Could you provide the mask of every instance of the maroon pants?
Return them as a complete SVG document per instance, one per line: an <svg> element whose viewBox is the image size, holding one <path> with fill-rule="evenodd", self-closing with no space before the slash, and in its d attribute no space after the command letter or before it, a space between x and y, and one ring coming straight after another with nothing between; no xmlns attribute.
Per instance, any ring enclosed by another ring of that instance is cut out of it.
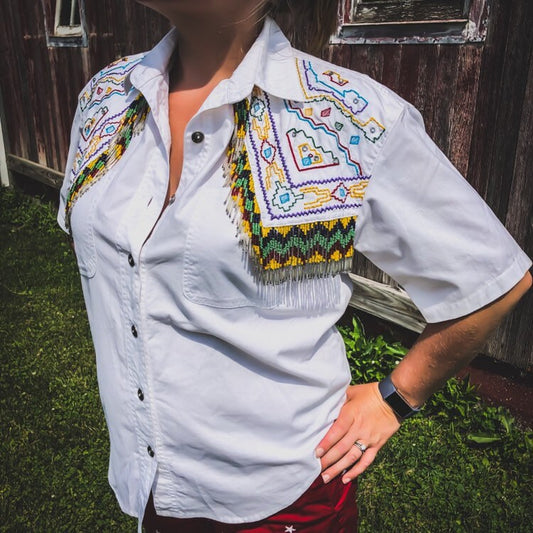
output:
<svg viewBox="0 0 533 533"><path fill-rule="evenodd" d="M143 520L143 524L147 533L355 533L357 529L357 509L355 499L356 488L355 483L343 484L339 475L328 484L324 484L320 475L302 496L292 504L274 515L257 522L242 524L226 524L203 518L182 519L158 516L155 511L152 496L148 502Z"/></svg>

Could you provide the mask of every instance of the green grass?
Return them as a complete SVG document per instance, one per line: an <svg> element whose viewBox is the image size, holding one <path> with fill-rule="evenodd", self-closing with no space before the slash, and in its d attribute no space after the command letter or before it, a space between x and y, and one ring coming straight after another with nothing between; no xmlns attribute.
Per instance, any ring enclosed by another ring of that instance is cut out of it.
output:
<svg viewBox="0 0 533 533"><path fill-rule="evenodd" d="M75 261L65 238L55 223L55 211L49 206L0 188L0 426L2 433L0 452L0 532L60 532L135 531L135 521L123 516L107 483L108 441L97 389L94 359Z"/></svg>
<svg viewBox="0 0 533 533"><path fill-rule="evenodd" d="M426 405L422 414L406 421L381 452L372 468L359 479L359 502L361 514L361 533L370 533L394 531L421 532L491 532L531 532L533 521L531 505L533 493L533 464L531 458L533 447L533 432L519 428L512 417L505 409L482 405L475 389L468 381L452 378ZM355 318L351 327L340 326L346 345L354 383L383 379L394 367L406 351L399 343L386 341L382 336L370 339L365 336L362 324Z"/></svg>
<svg viewBox="0 0 533 533"><path fill-rule="evenodd" d="M136 521L122 514L107 483L108 442L107 433L98 396L93 353L75 262L65 237L56 226L53 207L0 188L0 425L2 436L0 451L0 532L135 532ZM406 422L359 481L360 533L524 532L531 532L533 492L532 433L520 430L505 410L482 406L469 384L453 380L428 406L424 414ZM344 330L355 381L376 380L389 371L405 349L380 337L368 340L357 322Z"/></svg>

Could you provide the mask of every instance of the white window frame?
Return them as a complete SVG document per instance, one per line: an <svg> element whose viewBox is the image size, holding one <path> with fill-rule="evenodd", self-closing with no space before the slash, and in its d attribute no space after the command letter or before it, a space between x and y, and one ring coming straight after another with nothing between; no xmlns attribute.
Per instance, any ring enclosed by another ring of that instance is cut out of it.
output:
<svg viewBox="0 0 533 533"><path fill-rule="evenodd" d="M43 11L45 18L46 38L48 47L88 47L88 35L85 14L85 0L41 0ZM61 24L61 13L62 7L69 2L70 10L70 16L69 25Z"/></svg>
<svg viewBox="0 0 533 533"><path fill-rule="evenodd" d="M464 11L463 16L444 19L437 19L430 17L426 20L385 20L377 17L373 22L367 13L379 8L380 1L364 0L342 0L339 5L339 25L337 34L333 36L330 42L336 44L425 44L481 42L485 40L490 6L490 0L463 0ZM357 20L358 8L366 8L367 12L366 21ZM391 3L413 3L418 0L391 0Z"/></svg>
<svg viewBox="0 0 533 533"><path fill-rule="evenodd" d="M54 27L54 35L60 37L78 37L83 35L83 31L81 21L81 17L79 14L78 0L56 0ZM61 21L60 19L63 6L66 2L70 2L70 21L69 25L61 25ZM78 11L78 18L80 21L77 25L75 22L76 11Z"/></svg>

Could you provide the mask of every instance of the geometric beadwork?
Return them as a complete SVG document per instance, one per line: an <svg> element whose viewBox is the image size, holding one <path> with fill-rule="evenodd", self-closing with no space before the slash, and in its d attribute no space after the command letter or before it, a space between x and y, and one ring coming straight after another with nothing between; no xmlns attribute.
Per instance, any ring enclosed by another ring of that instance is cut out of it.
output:
<svg viewBox="0 0 533 533"><path fill-rule="evenodd" d="M119 122L117 127L113 129L114 138L106 150L93 160L84 166L77 174L68 192L65 209L66 213L65 221L67 229L70 231L70 216L74 205L78 198L81 196L121 159L129 145L134 135L138 134L144 127L145 121L149 111L149 105L144 97L141 93L124 112Z"/></svg>
<svg viewBox="0 0 533 533"><path fill-rule="evenodd" d="M247 250L256 274L261 281L268 284L275 284L287 280L296 280L332 276L342 272L350 271L354 254L355 216L315 222L265 228L261 222L261 214L255 193L250 164L245 141L249 121L250 107L250 100L246 99L234 104L235 125L233 135L228 147L226 160L224 166L224 173L229 192L227 206L229 214L237 223L241 243ZM280 200L285 193L281 189Z"/></svg>

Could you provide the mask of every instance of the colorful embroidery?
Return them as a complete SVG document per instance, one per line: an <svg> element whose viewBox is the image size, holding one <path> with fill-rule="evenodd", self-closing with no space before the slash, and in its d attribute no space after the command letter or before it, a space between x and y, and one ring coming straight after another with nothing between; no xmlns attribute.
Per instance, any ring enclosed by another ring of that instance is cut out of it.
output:
<svg viewBox="0 0 533 533"><path fill-rule="evenodd" d="M331 70L326 70L323 74L328 77L330 81L340 86L343 86L350 82L349 81L345 79L344 79L337 73Z"/></svg>
<svg viewBox="0 0 533 533"><path fill-rule="evenodd" d="M108 149L104 150L99 156L86 165L76 177L71 186L66 201L66 225L70 230L70 216L73 206L79 197L82 195L108 171L113 166L119 161L128 147L134 135L142 131L149 108L148 104L143 96L139 95L126 110L121 113L122 116L117 127L112 130L116 133L109 145Z"/></svg>
<svg viewBox="0 0 533 533"><path fill-rule="evenodd" d="M343 139L339 133L343 128L344 124L336 122L333 129L326 123L316 120L311 116L305 116L302 112L302 105L304 104L287 101L285 105L287 110L292 113L305 122L315 131L320 131L333 138L337 147L345 157L345 160L347 164L353 167L357 175L361 175L362 171L359 162L355 159L355 155L349 146L344 143Z"/></svg>
<svg viewBox="0 0 533 533"><path fill-rule="evenodd" d="M294 161L299 170L303 171L309 168L324 168L339 165L339 159L334 155L332 151L324 149L322 146L317 146L313 138L305 134L304 130L298 130L291 128L286 134Z"/></svg>
<svg viewBox="0 0 533 533"><path fill-rule="evenodd" d="M273 97L255 87L250 98L235 105L235 129L224 170L229 190L228 210L238 223L241 242L245 245L261 280L267 283L322 277L350 270L354 251L355 226L369 180L359 160L372 161L376 143L384 134L385 128L376 117L371 115L369 101L355 89L349 80L332 70L316 71L310 62L297 60L296 64L305 100L289 101Z"/></svg>
<svg viewBox="0 0 533 533"><path fill-rule="evenodd" d="M316 103L324 110L328 110L327 115L320 113L321 118L331 117L331 106L355 127L361 130L365 139L374 143L383 135L385 128L376 118L370 117L361 120L360 116L368 108L368 101L354 89L337 73L331 70L326 71L320 76L315 71L310 61L296 61L301 86L307 99L306 107L300 111L302 118L310 117L307 112L309 101ZM322 126L324 126L330 131L342 129L342 125L339 129L340 122L333 118L331 123L322 122Z"/></svg>
<svg viewBox="0 0 533 533"><path fill-rule="evenodd" d="M130 106L111 115L110 109L115 110L114 97L121 101L126 97L125 78L141 60L144 54L120 59L112 63L93 77L88 87L80 97L79 106L85 117L81 130L80 140L71 170L71 183L66 203L66 223L68 228L72 208L77 199L91 186L99 180L122 156L129 145L134 134L142 130L149 109L146 100L140 95Z"/></svg>
<svg viewBox="0 0 533 533"><path fill-rule="evenodd" d="M266 227L263 223L263 214L257 201L250 163L246 146L246 137L249 129L253 129L255 134L260 135L261 144L255 155L260 158L264 151L268 151L264 158L267 164L280 168L274 157L279 147L265 144L272 125L270 116L265 113L268 102L262 98L269 98L255 89L252 101L244 100L234 106L235 116L235 130L227 152L227 160L224 166L225 181L229 189L228 212L238 222L241 241L247 248L258 276L264 283L278 283L282 281L330 276L350 269L354 253L355 215L328 220L274 227ZM312 185L296 193L286 180L272 181L275 171L271 171L269 182L272 190L272 203L282 211L289 211L298 203L305 200L306 194L313 194L316 203L330 195L330 191ZM333 191L345 202L351 191L342 184L338 184Z"/></svg>
<svg viewBox="0 0 533 533"><path fill-rule="evenodd" d="M357 148L345 143L337 130L331 131L322 125L316 118L316 109L304 103L296 103L275 99L278 108L272 109L271 97L256 87L251 98L246 139L250 156L250 162L256 197L262 217L262 224L269 227L329 220L354 214L361 205L361 196L349 192L366 188L368 181L355 157ZM296 119L303 127L288 127L282 137L277 133L281 125L276 123L276 117L289 117L289 125L295 122L285 111L296 114Z"/></svg>
<svg viewBox="0 0 533 533"><path fill-rule="evenodd" d="M92 78L89 89L80 97L80 107L82 111L100 106L102 102L117 94L124 94L124 79L141 60L143 57L143 53L133 57L128 57L122 58L112 63Z"/></svg>
<svg viewBox="0 0 533 533"><path fill-rule="evenodd" d="M107 149L119 127L123 111L113 115L109 115L110 103L115 95L122 97L126 95L124 83L126 77L141 60L144 55L140 54L136 56L120 59L112 63L92 78L88 87L80 97L80 109L86 116L81 133L81 141L76 154L71 172L72 181L79 173L81 168L85 167L89 162Z"/></svg>

